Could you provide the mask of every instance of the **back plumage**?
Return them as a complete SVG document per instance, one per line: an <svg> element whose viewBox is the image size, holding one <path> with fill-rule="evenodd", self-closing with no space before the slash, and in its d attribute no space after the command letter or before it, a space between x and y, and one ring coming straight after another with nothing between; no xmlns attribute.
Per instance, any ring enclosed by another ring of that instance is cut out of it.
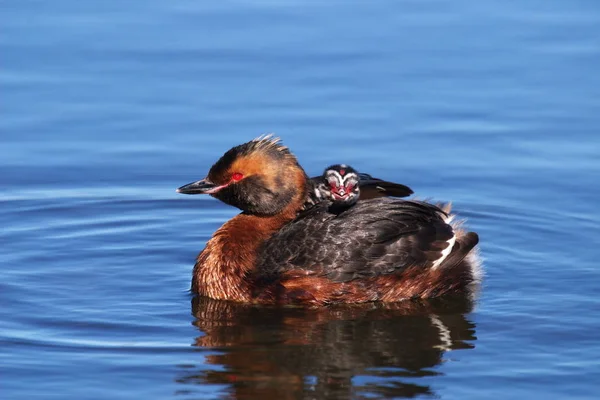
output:
<svg viewBox="0 0 600 400"><path fill-rule="evenodd" d="M467 242L460 242L460 251L454 252L451 247L457 243L452 226L446 223L447 214L434 205L418 201L406 201L383 198L359 202L342 214L332 214L323 206L314 208L299 216L293 223L286 226L265 242L259 256L259 268L268 275L277 276L290 269L303 270L308 274L316 274L337 282L347 282L355 279L368 278L400 272L412 266L418 266L424 269L442 266L446 258L460 260L477 244L476 234L472 233ZM460 259L459 253L464 254Z"/></svg>

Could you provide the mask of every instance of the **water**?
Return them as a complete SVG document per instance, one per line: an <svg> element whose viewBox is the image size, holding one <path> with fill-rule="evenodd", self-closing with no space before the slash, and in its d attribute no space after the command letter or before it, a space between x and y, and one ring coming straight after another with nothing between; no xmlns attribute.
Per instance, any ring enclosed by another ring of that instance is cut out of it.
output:
<svg viewBox="0 0 600 400"><path fill-rule="evenodd" d="M2 1L1 27L0 212L0 297L0 393L4 399L33 398L54 399L367 398L438 397L446 399L526 398L596 398L600 368L598 281L600 141L600 7L595 1L481 1L284 2L102 1ZM480 236L486 276L478 301L474 305L457 298L419 304L375 305L317 310L262 308L192 299L188 291L194 257L215 229L237 212L212 199L177 195L174 188L201 177L224 150L266 132L277 132L311 175L330 163L345 162L373 175L410 185L419 196L450 201Z"/></svg>

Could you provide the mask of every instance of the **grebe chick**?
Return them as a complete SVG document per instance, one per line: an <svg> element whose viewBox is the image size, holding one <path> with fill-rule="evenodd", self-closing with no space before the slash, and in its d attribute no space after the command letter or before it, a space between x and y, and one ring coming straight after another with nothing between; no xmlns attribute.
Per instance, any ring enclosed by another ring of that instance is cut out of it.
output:
<svg viewBox="0 0 600 400"><path fill-rule="evenodd" d="M322 175L310 178L310 187L304 209L308 209L321 202L326 201L330 201L334 209L340 211L355 204L359 199L363 200L381 197L406 197L412 195L413 191L407 186L401 184L390 182L375 178L368 174L359 172L350 166L345 164L337 164L327 167Z"/></svg>
<svg viewBox="0 0 600 400"><path fill-rule="evenodd" d="M479 240L476 233L463 231L450 222L452 217L434 205L423 202L386 198L377 198L358 202L344 212L336 215L329 212L325 204L318 204L309 211L301 213L310 186L309 179L291 152L276 139L262 137L230 149L213 165L205 179L180 187L178 191L185 194L208 194L228 204L240 208L242 212L225 223L214 234L197 258L192 277L192 292L209 298L261 304L305 304L315 306L339 303L357 303L373 301L393 302L413 298L430 298L452 293L471 293L471 288L478 280L479 263L473 250Z"/></svg>
<svg viewBox="0 0 600 400"><path fill-rule="evenodd" d="M359 200L360 194L359 184L360 180L358 172L353 168L345 164L336 164L326 168L321 178L321 182L318 183L316 187L322 197L330 200L335 208L346 208L355 204Z"/></svg>

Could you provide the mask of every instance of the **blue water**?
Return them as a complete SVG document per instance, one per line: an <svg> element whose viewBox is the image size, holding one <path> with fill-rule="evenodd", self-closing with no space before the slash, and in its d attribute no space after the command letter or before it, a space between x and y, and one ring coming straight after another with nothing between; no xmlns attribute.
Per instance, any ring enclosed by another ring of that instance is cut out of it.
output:
<svg viewBox="0 0 600 400"><path fill-rule="evenodd" d="M0 396L4 399L206 399L377 398L434 397L446 399L593 399L600 389L600 303L598 299L600 242L600 73L600 2L587 0L459 1L228 1L214 2L153 0L84 2L73 0L37 1L7 0L0 14L0 225L0 343ZM269 131L281 136L310 174L319 174L328 163L347 162L368 174L410 185L420 197L448 201L480 236L486 276L476 304L450 299L436 302L317 310L262 308L193 299L188 292L194 258L213 232L237 211L209 198L177 195L174 188L202 177L224 150Z"/></svg>

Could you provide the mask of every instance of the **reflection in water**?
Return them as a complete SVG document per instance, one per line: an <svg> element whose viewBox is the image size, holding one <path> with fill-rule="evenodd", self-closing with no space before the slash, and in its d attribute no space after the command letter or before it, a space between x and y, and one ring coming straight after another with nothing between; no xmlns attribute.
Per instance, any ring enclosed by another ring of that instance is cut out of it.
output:
<svg viewBox="0 0 600 400"><path fill-rule="evenodd" d="M228 398L245 399L348 398L366 396L370 398L409 397L434 394L429 386L416 383L420 377L439 375L434 367L441 363L444 352L453 349L468 349L474 347L475 325L464 316L472 309L472 303L465 299L440 300L424 302L407 302L392 304L371 304L315 309L293 308L267 308L212 300L204 298L193 298L192 311L196 319L194 323L204 334L195 339L195 343L206 355L203 366L196 369L186 369L177 381L184 384L206 384L225 385Z"/></svg>

